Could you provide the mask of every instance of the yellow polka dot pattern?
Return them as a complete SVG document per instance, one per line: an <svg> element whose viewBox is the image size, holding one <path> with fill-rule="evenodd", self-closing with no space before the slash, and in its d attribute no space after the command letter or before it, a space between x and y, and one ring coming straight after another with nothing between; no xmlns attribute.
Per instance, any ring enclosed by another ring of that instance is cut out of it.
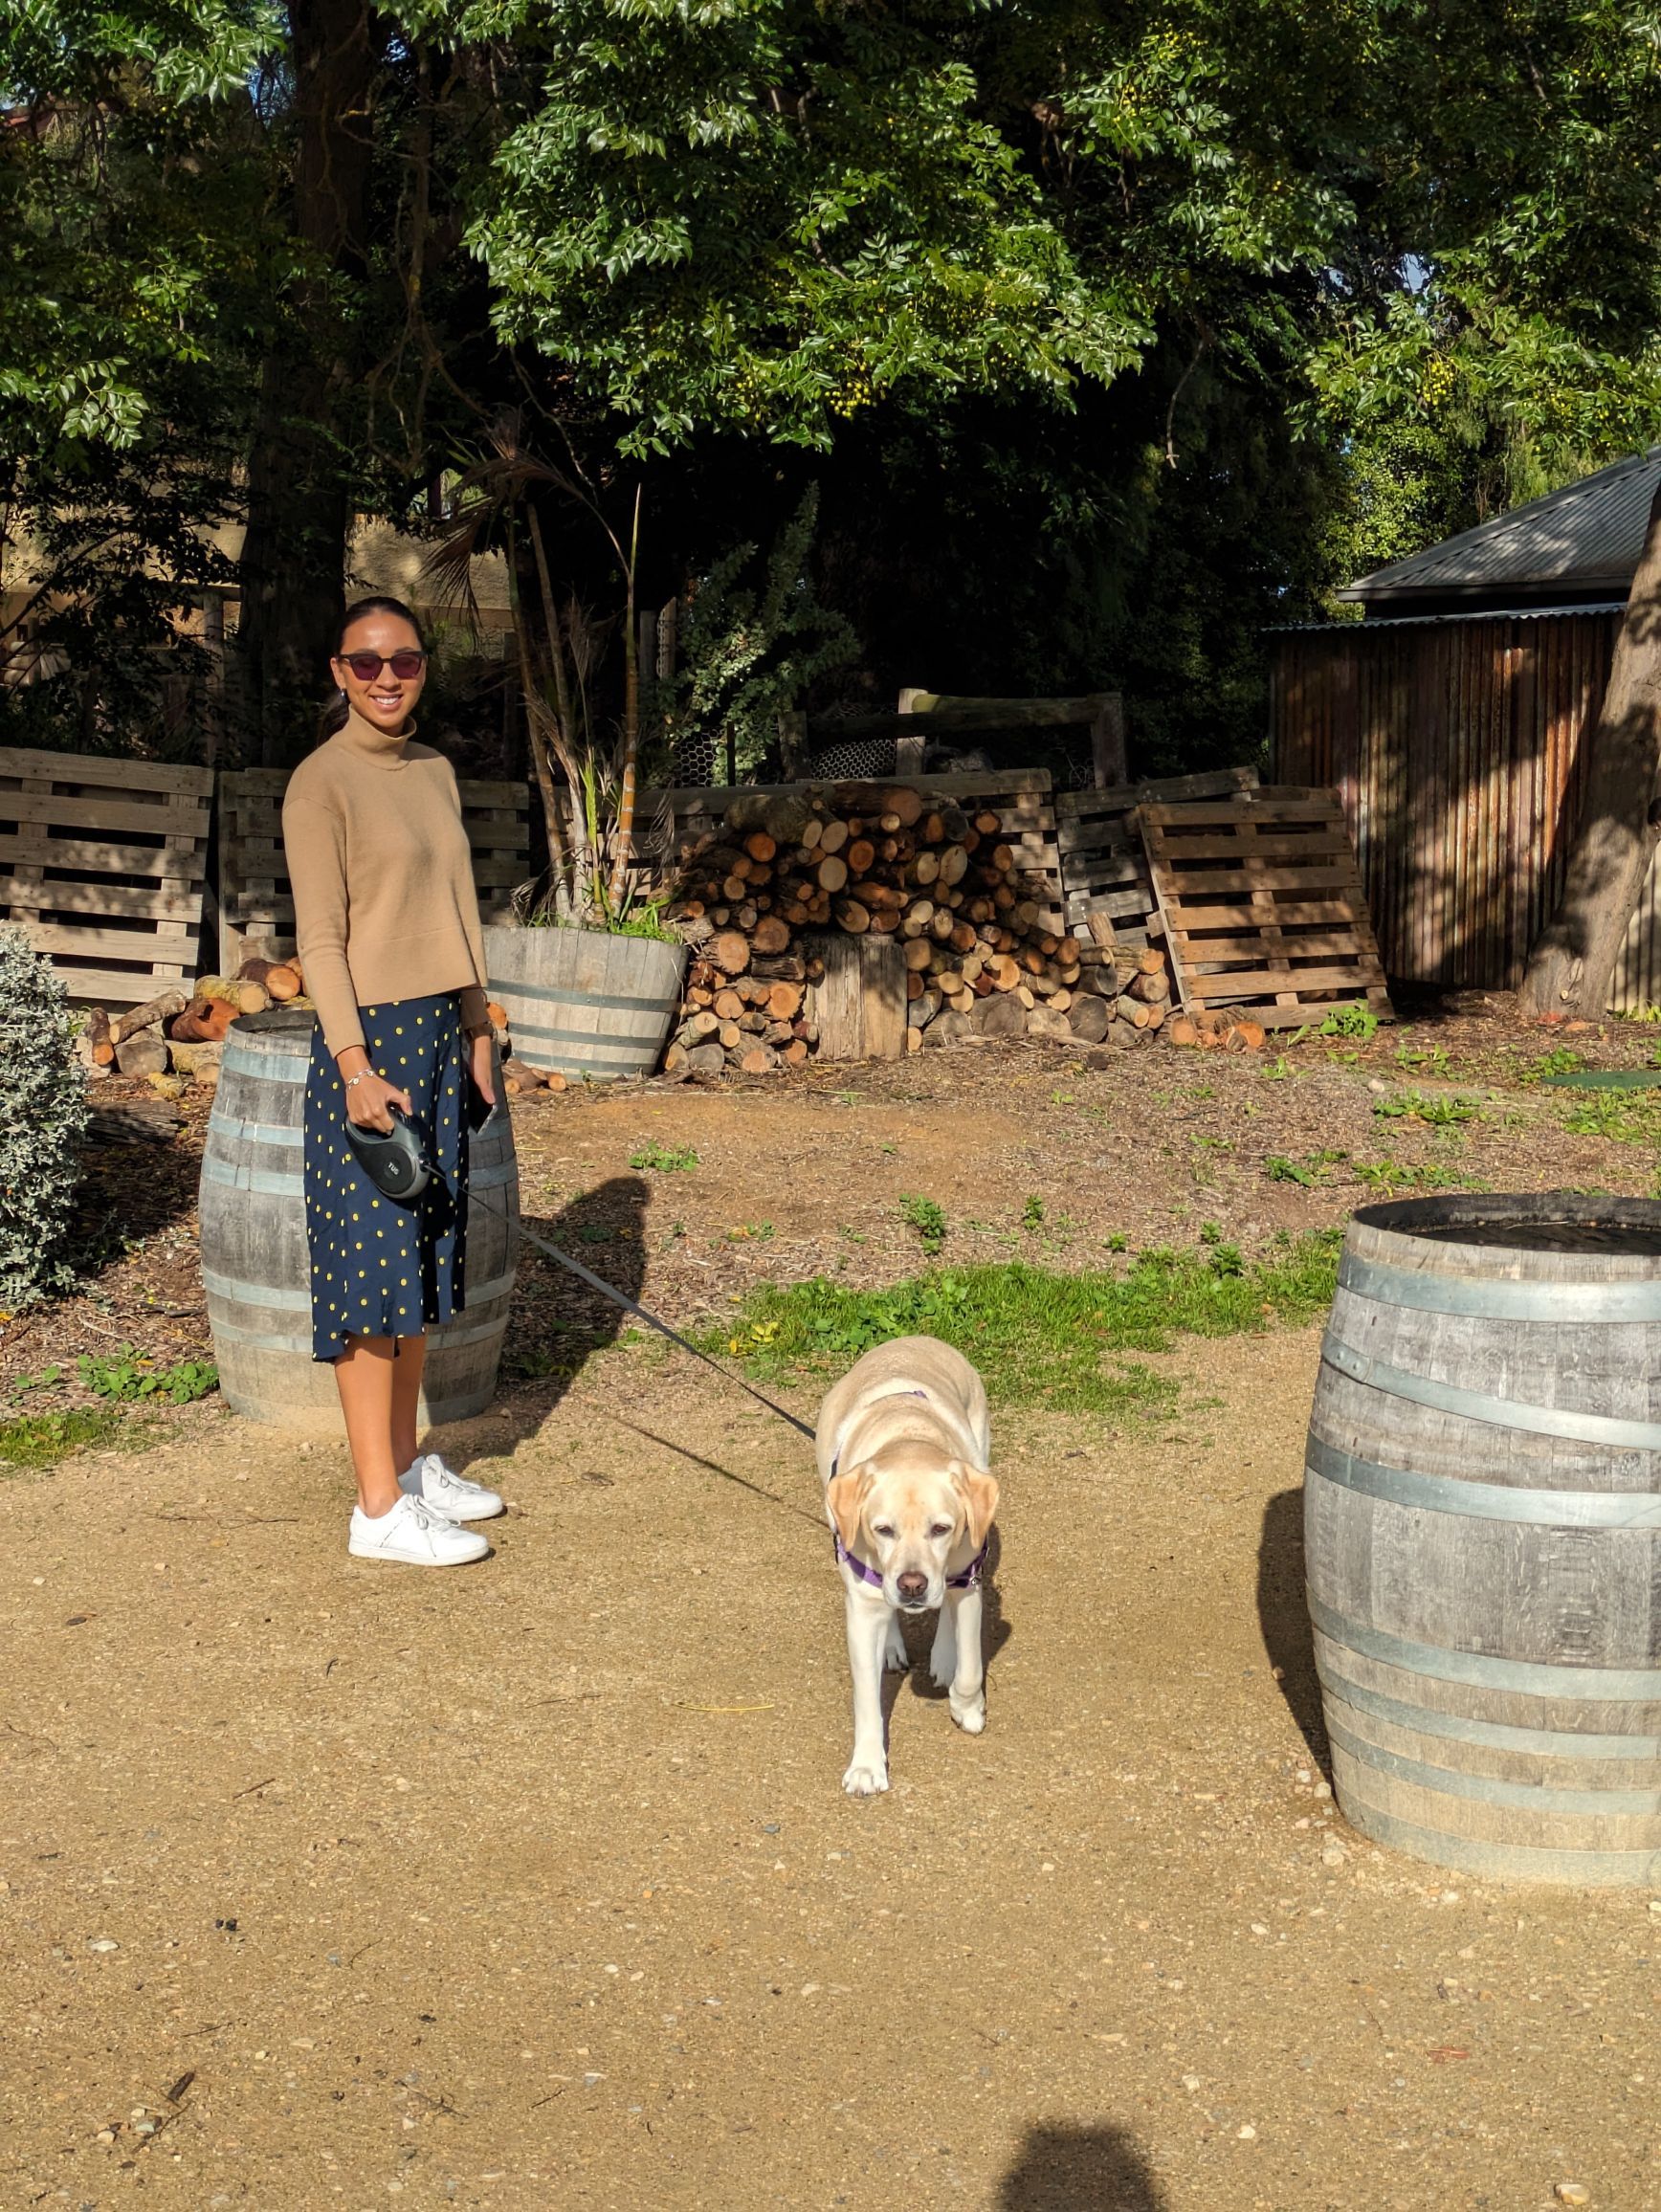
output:
<svg viewBox="0 0 1661 2212"><path fill-rule="evenodd" d="M383 1197L343 1139L345 1089L319 1028L314 1033L304 1113L304 1188L311 1285L314 1360L339 1359L351 1337L413 1338L463 1310L467 1125L458 1104L466 1078L457 998L444 995L360 1009L371 1066L410 1095L413 1116L437 1171L414 1206Z"/></svg>

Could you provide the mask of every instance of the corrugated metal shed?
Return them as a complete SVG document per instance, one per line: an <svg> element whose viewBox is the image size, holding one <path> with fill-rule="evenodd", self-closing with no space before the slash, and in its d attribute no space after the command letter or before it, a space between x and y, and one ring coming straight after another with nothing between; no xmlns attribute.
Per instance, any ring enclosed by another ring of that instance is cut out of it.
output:
<svg viewBox="0 0 1661 2212"><path fill-rule="evenodd" d="M1661 476L1661 445L1356 581L1338 596L1393 616L1413 610L1452 612L1463 603L1514 612L1532 603L1582 604L1594 599L1625 600L1643 545L1649 515Z"/></svg>
<svg viewBox="0 0 1661 2212"><path fill-rule="evenodd" d="M1473 988L1516 988L1532 942L1558 901L1585 775L1584 740L1600 710L1624 607L1616 606L1289 628L1275 633L1271 697L1273 780L1338 787L1355 843L1386 970L1393 978ZM1661 1004L1661 866L1652 863L1612 981L1610 1010L1634 1011Z"/></svg>

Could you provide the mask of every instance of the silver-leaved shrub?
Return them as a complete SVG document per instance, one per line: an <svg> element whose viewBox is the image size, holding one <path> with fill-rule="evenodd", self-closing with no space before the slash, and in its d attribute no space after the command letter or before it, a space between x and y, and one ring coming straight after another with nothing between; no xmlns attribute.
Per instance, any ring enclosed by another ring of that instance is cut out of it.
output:
<svg viewBox="0 0 1661 2212"><path fill-rule="evenodd" d="M11 1312L74 1281L67 1247L81 1170L80 1146L89 1120L85 1080L74 1049L75 1025L63 986L16 925L0 925L0 1307Z"/></svg>

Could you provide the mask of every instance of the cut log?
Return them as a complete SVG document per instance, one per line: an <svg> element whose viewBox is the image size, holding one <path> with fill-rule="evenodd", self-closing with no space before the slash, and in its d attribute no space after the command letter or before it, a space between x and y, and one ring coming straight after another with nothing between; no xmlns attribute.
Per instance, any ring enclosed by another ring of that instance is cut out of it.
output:
<svg viewBox="0 0 1661 2212"><path fill-rule="evenodd" d="M938 880L948 886L955 886L962 881L967 871L969 863L969 854L960 843L946 848L940 855Z"/></svg>
<svg viewBox="0 0 1661 2212"><path fill-rule="evenodd" d="M219 1041L225 1037L238 1010L228 1001L193 999L168 1025L168 1034L185 1042ZM138 1035L149 1034L146 1030L126 1041L129 1045L138 1043ZM118 1063L125 1046L121 1044L118 1048Z"/></svg>
<svg viewBox="0 0 1661 2212"><path fill-rule="evenodd" d="M505 1008L496 1002L489 1002L486 1007L487 1019L495 1030L505 1032L509 1028L509 1020Z"/></svg>
<svg viewBox="0 0 1661 2212"><path fill-rule="evenodd" d="M831 895L842 891L848 883L850 871L847 862L836 852L828 852L818 864L816 878L821 890Z"/></svg>
<svg viewBox="0 0 1661 2212"><path fill-rule="evenodd" d="M719 1021L733 1021L738 1019L745 1009L746 1001L737 990L730 987L716 993L713 1003L713 1010Z"/></svg>
<svg viewBox="0 0 1661 2212"><path fill-rule="evenodd" d="M155 998L147 998L142 1006L128 1006L126 1013L118 1013L112 1023L101 1006L96 1006L86 1020L89 1034L93 1029L93 1015L97 1015L104 1026L104 1034L112 1044L120 1044L124 1037L133 1037L140 1029L149 1029L159 1022L169 1022L176 1013L183 1013L187 1004L184 991L163 991Z"/></svg>
<svg viewBox="0 0 1661 2212"><path fill-rule="evenodd" d="M886 787L879 796L882 815L895 817L895 827L910 829L921 819L926 806L922 794L912 785L897 785Z"/></svg>
<svg viewBox="0 0 1661 2212"><path fill-rule="evenodd" d="M978 1002L970 1018L975 1032L984 1036L1011 1037L1025 1034L1028 1017L1026 1011L1013 995L995 992Z"/></svg>
<svg viewBox="0 0 1661 2212"><path fill-rule="evenodd" d="M1112 918L1104 912L1093 910L1086 915L1086 925L1092 940L1097 947L1111 952L1115 946L1117 935Z"/></svg>
<svg viewBox="0 0 1661 2212"><path fill-rule="evenodd" d="M254 983L262 985L272 1003L286 1003L300 994L300 980L294 968L287 963L256 958L245 961L237 972L237 981ZM505 1016L501 1025L505 1028Z"/></svg>
<svg viewBox="0 0 1661 2212"><path fill-rule="evenodd" d="M857 900L846 898L836 901L833 911L839 927L850 934L860 935L870 930L872 922L871 912Z"/></svg>
<svg viewBox="0 0 1661 2212"><path fill-rule="evenodd" d="M1262 1026L1253 1021L1243 1019L1235 1022L1231 1028L1231 1035L1239 1041L1240 1049L1254 1051L1262 1049L1266 1041L1266 1031Z"/></svg>
<svg viewBox="0 0 1661 2212"><path fill-rule="evenodd" d="M835 855L840 853L849 841L850 833L847 823L831 818L824 823L819 841L819 849L825 855Z"/></svg>
<svg viewBox="0 0 1661 2212"><path fill-rule="evenodd" d="M777 1021L789 1021L794 1019L801 1009L805 995L804 985L792 983L777 983L769 990L765 1004L767 1012Z"/></svg>
<svg viewBox="0 0 1661 2212"><path fill-rule="evenodd" d="M511 1056L506 1056L501 1063L502 1085L509 1095L518 1096L543 1087L543 1077L541 1072Z"/></svg>
<svg viewBox="0 0 1661 2212"><path fill-rule="evenodd" d="M720 1025L719 1017L712 1010L700 1009L690 1016L677 1032L675 1041L690 1049L698 1045L718 1032Z"/></svg>
<svg viewBox="0 0 1661 2212"><path fill-rule="evenodd" d="M723 929L711 939L705 949L705 955L712 964L728 976L740 974L748 966L751 956L751 947L748 940L738 930Z"/></svg>
<svg viewBox="0 0 1661 2212"><path fill-rule="evenodd" d="M785 953L790 944L790 932L788 923L777 917L768 914L756 922L752 934L752 945L755 953L771 956Z"/></svg>
<svg viewBox="0 0 1661 2212"><path fill-rule="evenodd" d="M1163 950L1156 946L1149 945L1140 949L1134 955L1136 969L1142 974L1163 973L1165 969L1165 959Z"/></svg>
<svg viewBox="0 0 1661 2212"><path fill-rule="evenodd" d="M217 1082L221 1069L224 1045L216 1042L197 1043L175 1042L168 1050L173 1071L210 1087Z"/></svg>
<svg viewBox="0 0 1661 2212"><path fill-rule="evenodd" d="M1087 1043L1097 1044L1106 1040L1112 1020L1109 1004L1098 996L1081 995L1071 1004L1067 1010L1068 1025L1073 1035Z"/></svg>
<svg viewBox="0 0 1661 2212"><path fill-rule="evenodd" d="M84 1049L83 1057L87 1064L106 1069L114 1064L116 1056L116 1030L107 1012L101 1006L93 1006L86 1014L81 1032L81 1039Z"/></svg>
<svg viewBox="0 0 1661 2212"><path fill-rule="evenodd" d="M686 1057L686 1073L696 1079L708 1080L718 1077L724 1072L725 1055L719 1043L705 1042L695 1046L688 1050Z"/></svg>
<svg viewBox="0 0 1661 2212"><path fill-rule="evenodd" d="M996 992L1007 993L1014 991L1020 983L1021 971L1015 960L1008 955L997 954L986 965Z"/></svg>
<svg viewBox="0 0 1661 2212"><path fill-rule="evenodd" d="M739 1063L742 1073L753 1075L773 1073L779 1065L778 1052L764 1044L757 1044L752 1046L742 1054Z"/></svg>
<svg viewBox="0 0 1661 2212"><path fill-rule="evenodd" d="M1176 1015L1166 1026L1166 1032L1172 1044L1186 1048L1197 1047L1201 1038L1197 1024L1187 1015Z"/></svg>
<svg viewBox="0 0 1661 2212"><path fill-rule="evenodd" d="M926 971L938 949L929 938L912 938L902 945L902 956L908 969L920 972Z"/></svg>
<svg viewBox="0 0 1661 2212"><path fill-rule="evenodd" d="M1170 982L1162 965L1159 971L1139 973L1129 984L1129 992L1133 998L1150 1005L1163 1005L1170 999Z"/></svg>
<svg viewBox="0 0 1661 2212"><path fill-rule="evenodd" d="M927 1048L940 1048L974 1033L974 1026L967 1012L949 1009L941 1011L921 1034L923 1046Z"/></svg>
<svg viewBox="0 0 1661 2212"><path fill-rule="evenodd" d="M744 839L744 850L751 860L761 863L770 863L776 855L778 849L775 839L764 830L756 830Z"/></svg>
<svg viewBox="0 0 1661 2212"><path fill-rule="evenodd" d="M122 1075L129 1077L145 1077L153 1073L166 1073L169 1063L168 1046L158 1030L146 1028L116 1046L116 1061Z"/></svg>
<svg viewBox="0 0 1661 2212"><path fill-rule="evenodd" d="M1028 1016L1028 1034L1061 1041L1072 1041L1073 1034L1066 1016L1046 1004L1039 1004L1030 1010Z"/></svg>

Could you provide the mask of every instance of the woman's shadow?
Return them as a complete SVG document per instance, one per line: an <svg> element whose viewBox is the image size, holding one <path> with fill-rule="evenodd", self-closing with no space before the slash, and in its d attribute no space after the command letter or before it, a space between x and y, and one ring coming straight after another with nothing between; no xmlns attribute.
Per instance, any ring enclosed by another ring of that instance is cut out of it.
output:
<svg viewBox="0 0 1661 2212"><path fill-rule="evenodd" d="M591 1357L615 1343L628 1328L638 1326L627 1312L521 1236L496 1399L473 1427L468 1456L494 1456L535 1435L557 1408ZM551 1219L523 1212L520 1225L628 1296L638 1300L645 1280L648 1187L640 1176L616 1176L573 1198Z"/></svg>

